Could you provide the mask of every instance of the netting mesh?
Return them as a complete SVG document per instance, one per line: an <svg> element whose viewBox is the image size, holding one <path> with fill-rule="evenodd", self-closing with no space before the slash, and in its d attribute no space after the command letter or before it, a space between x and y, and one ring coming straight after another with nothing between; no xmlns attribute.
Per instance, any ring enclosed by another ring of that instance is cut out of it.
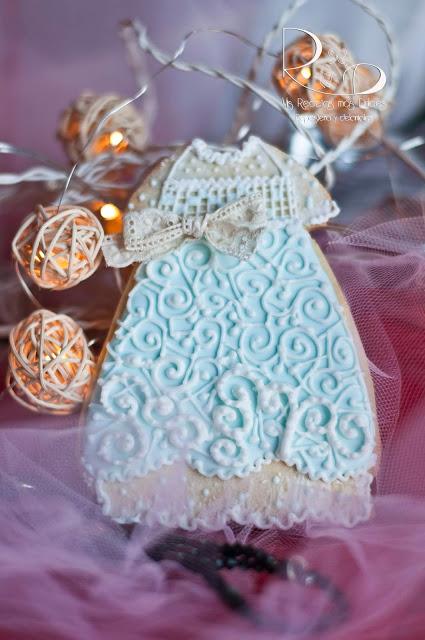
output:
<svg viewBox="0 0 425 640"><path fill-rule="evenodd" d="M342 234L331 230L324 232L322 240L328 260L342 286L364 345L374 383L380 432L383 447L381 467L377 480L379 492L401 491L406 476L407 468L413 461L407 451L404 459L394 455L401 438L407 437L407 425L421 410L425 396L425 335L424 331L425 319L425 225L423 215L423 204L420 200L406 199L371 212L356 222ZM417 467L416 482L423 484L423 475ZM419 432L417 446L420 447L421 437Z"/></svg>
<svg viewBox="0 0 425 640"><path fill-rule="evenodd" d="M422 201L408 199L369 213L346 230L333 225L315 233L344 291L365 348L374 382L382 443L382 457L377 479L372 519L353 529L312 523L286 531L266 531L230 526L212 536L216 541L235 540L259 545L280 557L299 553L311 566L323 572L344 590L350 606L347 622L326 634L331 638L422 638L425 621L421 593L425 575L425 552L423 542L425 526L425 434L423 418L425 406L425 229ZM144 554L145 545L161 535L161 529L150 530L141 523L130 532L103 516L83 478L79 458L80 434L76 419L33 418L4 395L1 399L0 462L0 638L93 638L179 638L214 639L294 637L267 631L227 610L200 577L172 564L157 565ZM304 630L298 637L311 638L313 613L309 593L281 581L244 572L228 577L263 616L293 621Z"/></svg>

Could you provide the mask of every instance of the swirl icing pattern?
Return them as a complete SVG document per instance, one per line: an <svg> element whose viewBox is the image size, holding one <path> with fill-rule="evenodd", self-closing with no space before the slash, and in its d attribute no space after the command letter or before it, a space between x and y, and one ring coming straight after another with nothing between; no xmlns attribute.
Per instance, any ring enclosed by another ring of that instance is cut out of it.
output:
<svg viewBox="0 0 425 640"><path fill-rule="evenodd" d="M139 267L134 286L114 336L109 345L90 408L84 461L89 471L101 479L123 480L148 474L152 470L181 459L205 476L244 477L271 460L281 460L313 479L342 480L370 469L374 461L374 418L367 389L353 341L335 291L306 231L294 220L275 221L260 238L257 251L245 262L214 250L201 240L187 242L166 256Z"/></svg>

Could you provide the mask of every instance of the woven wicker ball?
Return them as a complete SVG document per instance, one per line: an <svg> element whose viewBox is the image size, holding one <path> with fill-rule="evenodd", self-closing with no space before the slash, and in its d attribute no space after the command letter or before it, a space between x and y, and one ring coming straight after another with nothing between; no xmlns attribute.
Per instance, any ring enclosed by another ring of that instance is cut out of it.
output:
<svg viewBox="0 0 425 640"><path fill-rule="evenodd" d="M322 52L320 58L311 65L298 69L290 69L307 63L313 58L315 51L315 44L307 34L292 43L284 50L284 65L290 74L282 72L283 61L281 56L273 69L272 79L277 90L283 98L291 100L295 109L300 113L310 113L316 111L324 100L333 97L325 94L348 93L350 89L351 77L349 73L343 75L346 68L355 63L353 56L347 49L343 41L333 34L327 34L318 36L322 44Z"/></svg>
<svg viewBox="0 0 425 640"><path fill-rule="evenodd" d="M10 332L9 366L6 383L10 394L21 404L33 411L58 414L67 414L76 410L86 397L95 371L95 362L83 332L76 322L66 315L56 314L47 310L37 310L22 321Z"/></svg>
<svg viewBox="0 0 425 640"><path fill-rule="evenodd" d="M335 35L328 34L319 36L323 48L321 55L316 62L300 69L289 69L293 67L303 65L311 60L315 52L315 46L311 38L307 35L298 39L286 48L284 54L284 65L288 70L292 77L282 71L282 56L274 68L272 78L276 88L282 97L291 101L294 108L299 114L316 114L318 126L328 144L335 145L350 134L363 118L369 119L371 108L364 106L366 97L373 103L380 100L381 95L377 93L365 96L357 95L372 86L375 81L373 73L370 69L361 65L354 70L355 59L342 40ZM368 146L375 143L382 133L382 124L380 119L373 121L367 131L357 140L354 146L361 147Z"/></svg>
<svg viewBox="0 0 425 640"><path fill-rule="evenodd" d="M148 132L144 118L131 104L122 108L116 113L109 117L93 140L89 143L102 119L105 115L123 102L124 98L113 94L99 96L86 91L62 113L57 134L63 145L66 153L73 162L81 160L88 160L101 153L119 153L126 150L141 150L146 146Z"/></svg>
<svg viewBox="0 0 425 640"><path fill-rule="evenodd" d="M88 278L97 268L102 260L101 247L104 234L102 226L94 214L86 208L78 206L45 207L39 206L36 211L26 218L14 238L12 248L15 258L32 280L42 288L60 290L69 288Z"/></svg>
<svg viewBox="0 0 425 640"><path fill-rule="evenodd" d="M349 101L342 98L335 100L335 108L330 119L323 118L319 120L318 125L327 143L334 146L338 144L342 139L348 136L364 117L367 121L373 113L373 108L368 108L367 104L374 105L382 102L382 95L380 92L366 95L355 95L351 97L351 106L345 106ZM382 116L372 122L368 128L358 139L353 147L369 147L377 144L383 133L383 120ZM375 75L369 68L359 66L356 72L356 90L361 91L365 90L372 86L376 81Z"/></svg>

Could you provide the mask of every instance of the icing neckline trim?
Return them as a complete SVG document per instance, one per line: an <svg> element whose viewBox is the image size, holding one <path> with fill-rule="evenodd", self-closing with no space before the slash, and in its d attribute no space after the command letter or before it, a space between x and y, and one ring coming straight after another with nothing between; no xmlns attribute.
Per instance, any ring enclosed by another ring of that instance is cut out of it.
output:
<svg viewBox="0 0 425 640"><path fill-rule="evenodd" d="M241 149L231 146L221 147L208 144L203 139L197 138L192 141L191 147L198 157L210 164L220 165L241 163L242 161L252 157L256 153L258 153L259 138L251 135L248 140L243 143Z"/></svg>

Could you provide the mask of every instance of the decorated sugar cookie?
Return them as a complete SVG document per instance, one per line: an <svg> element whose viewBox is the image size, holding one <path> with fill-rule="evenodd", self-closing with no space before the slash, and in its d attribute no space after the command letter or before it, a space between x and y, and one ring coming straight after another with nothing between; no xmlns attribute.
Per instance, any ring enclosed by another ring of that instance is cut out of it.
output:
<svg viewBox="0 0 425 640"><path fill-rule="evenodd" d="M125 218L123 235L106 238L104 249L105 261L116 268L136 264L106 344L86 416L84 462L105 512L120 522L160 523L172 527L217 529L232 521L262 527L287 527L310 518L352 524L369 516L371 473L376 462L377 436L373 391L366 359L346 302L323 255L308 233L307 226L325 222L339 211L319 182L282 152L253 137L241 149L214 147L199 140L157 165L132 198Z"/></svg>

